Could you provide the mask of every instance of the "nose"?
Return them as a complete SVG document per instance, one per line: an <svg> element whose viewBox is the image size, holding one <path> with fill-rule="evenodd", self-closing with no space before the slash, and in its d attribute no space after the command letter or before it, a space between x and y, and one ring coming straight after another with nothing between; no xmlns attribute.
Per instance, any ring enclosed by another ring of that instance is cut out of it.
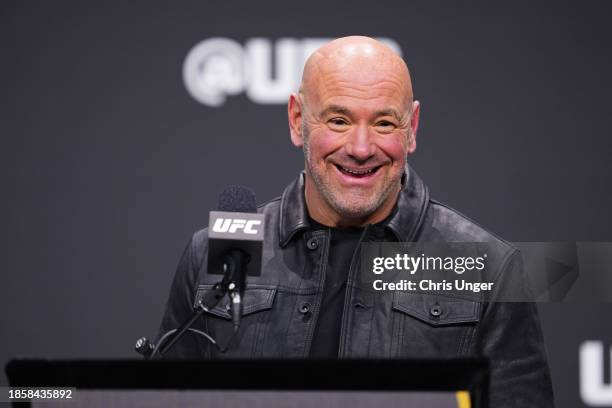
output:
<svg viewBox="0 0 612 408"><path fill-rule="evenodd" d="M367 125L360 125L354 129L348 137L347 143L345 145L345 150L348 155L358 161L366 161L375 155L376 148Z"/></svg>

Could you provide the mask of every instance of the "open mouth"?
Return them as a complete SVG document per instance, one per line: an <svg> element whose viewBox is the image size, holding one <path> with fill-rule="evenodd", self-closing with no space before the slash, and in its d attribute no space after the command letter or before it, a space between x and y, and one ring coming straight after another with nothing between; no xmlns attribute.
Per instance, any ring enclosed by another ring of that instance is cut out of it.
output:
<svg viewBox="0 0 612 408"><path fill-rule="evenodd" d="M355 178L366 178L371 176L375 174L382 166L378 166L367 168L356 168L346 167L336 164L337 169L342 173Z"/></svg>

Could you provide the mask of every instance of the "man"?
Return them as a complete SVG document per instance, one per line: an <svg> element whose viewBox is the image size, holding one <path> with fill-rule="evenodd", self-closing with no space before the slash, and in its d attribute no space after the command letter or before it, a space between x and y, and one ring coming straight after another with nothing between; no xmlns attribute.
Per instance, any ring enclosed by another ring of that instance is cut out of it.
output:
<svg viewBox="0 0 612 408"><path fill-rule="evenodd" d="M531 303L489 303L451 298L439 294L373 293L359 284L359 244L365 242L444 242L487 242L491 248L488 263L500 291L508 277L522 273L519 254L509 245L451 209L429 198L427 187L405 161L415 151L420 105L413 98L410 74L402 58L380 43L367 37L347 37L333 41L316 51L306 63L299 93L291 95L287 106L292 144L304 148L305 170L278 198L259 208L267 217L261 277L249 278L244 298L244 315L237 339L225 354L195 336L185 338L171 351L174 357L216 358L229 357L276 357L383 358L487 356L491 363L491 406L545 407L553 405L551 386L536 306ZM207 231L195 233L179 264L161 328L163 332L177 326L190 315L195 303L220 278L206 271ZM195 325L221 342L231 338L232 326L226 300Z"/></svg>

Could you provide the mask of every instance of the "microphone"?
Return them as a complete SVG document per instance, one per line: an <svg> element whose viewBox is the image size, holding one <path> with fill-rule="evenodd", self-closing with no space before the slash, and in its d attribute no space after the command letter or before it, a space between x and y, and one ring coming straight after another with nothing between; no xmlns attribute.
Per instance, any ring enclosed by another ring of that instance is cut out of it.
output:
<svg viewBox="0 0 612 408"><path fill-rule="evenodd" d="M178 328L170 330L163 334L155 345L144 337L137 340L135 349L147 359L160 358L188 331L201 335L214 345L223 353L229 349L238 330L243 309L242 299L246 285L246 275L257 276L261 275L262 244L264 237L264 215L257 213L255 195L250 189L240 186L228 186L219 197L219 211L210 211L209 228L208 269L209 273L223 275L222 280L205 293L198 301L192 316ZM228 291L230 296L233 327L233 334L226 346L222 347L207 333L191 328L194 322L204 313L215 307Z"/></svg>
<svg viewBox="0 0 612 408"><path fill-rule="evenodd" d="M232 320L235 327L239 325L243 307L242 299L246 285L246 276L261 276L261 268L262 248L264 236L264 215L257 213L255 194L248 188L241 186L228 186L219 197L218 211L210 211L208 235L209 239L208 258L208 270L210 274L224 274L227 280L231 303Z"/></svg>

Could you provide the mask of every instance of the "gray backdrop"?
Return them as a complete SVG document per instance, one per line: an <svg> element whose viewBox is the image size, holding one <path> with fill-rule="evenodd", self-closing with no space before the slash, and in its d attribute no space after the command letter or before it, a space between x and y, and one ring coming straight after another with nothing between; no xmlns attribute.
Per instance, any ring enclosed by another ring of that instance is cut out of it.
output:
<svg viewBox="0 0 612 408"><path fill-rule="evenodd" d="M203 227L222 187L236 182L253 188L261 202L277 196L303 166L301 152L290 145L285 106L257 104L242 94L230 96L222 107L209 107L191 98L182 80L182 65L191 47L211 37L224 37L244 45L250 38L314 38L358 34L386 37L398 42L412 70L416 97L423 103L418 148L410 163L428 183L434 197L448 203L510 241L569 240L612 241L609 212L612 205L612 145L609 127L612 89L610 2L558 3L513 2L506 4L438 2L434 4L371 1L245 2L227 0L188 2L57 2L4 1L0 7L0 79L1 123L0 175L2 227L0 250L2 266L0 364L12 356L81 357L133 357L132 344L137 337L156 333L177 260L192 231ZM579 345L587 339L612 344L611 305L540 305L559 407L584 407L579 392Z"/></svg>

